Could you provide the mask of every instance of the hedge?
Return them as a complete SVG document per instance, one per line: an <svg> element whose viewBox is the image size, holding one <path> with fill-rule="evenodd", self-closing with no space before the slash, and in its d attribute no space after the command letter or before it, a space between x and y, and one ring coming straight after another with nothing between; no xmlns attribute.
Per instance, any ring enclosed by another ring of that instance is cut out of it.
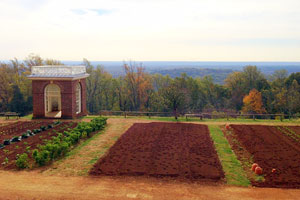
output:
<svg viewBox="0 0 300 200"><path fill-rule="evenodd" d="M59 133L56 137L54 137L44 145L39 145L38 149L35 149L32 154L33 157L37 165L42 166L47 164L54 160L63 156L75 145L83 138L90 137L91 133L98 131L103 130L106 124L107 118L103 117L96 117L98 118L94 118L91 122L80 122L75 128L71 130L65 131L63 133Z"/></svg>

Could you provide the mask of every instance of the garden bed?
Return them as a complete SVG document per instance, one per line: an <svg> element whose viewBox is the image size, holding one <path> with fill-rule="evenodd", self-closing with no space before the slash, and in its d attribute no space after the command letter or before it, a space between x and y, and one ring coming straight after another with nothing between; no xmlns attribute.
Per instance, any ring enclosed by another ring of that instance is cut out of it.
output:
<svg viewBox="0 0 300 200"><path fill-rule="evenodd" d="M230 142L232 147L240 159L244 164L251 161L253 163L248 163L247 168L249 164L256 163L263 169L263 175L259 178L251 178L252 185L256 186L265 187L299 188L300 188L300 148L299 143L282 131L283 127L255 125L231 125L233 132L225 132ZM298 127L293 127L292 130L299 130Z"/></svg>
<svg viewBox="0 0 300 200"><path fill-rule="evenodd" d="M182 123L154 123L137 123L128 129L108 152L108 154L98 161L90 172L90 174L96 176L100 175L123 176L137 176L141 175L159 177L171 177L180 180L188 180L197 181L201 180L218 181L224 178L224 174L214 146L209 134L207 125L201 125Z"/></svg>
<svg viewBox="0 0 300 200"><path fill-rule="evenodd" d="M16 169L17 167L15 163L17 156L23 153L27 153L31 159L31 151L44 143L49 140L54 136L56 136L60 133L69 129L76 127L77 123L69 122L63 122L51 128L48 129L27 137L28 138L21 138L21 141L17 142L10 142L10 144L3 147L5 148L0 149L0 169ZM14 125L10 125L7 130L4 134L0 135L1 141L6 140L10 140L16 136L20 136L28 130L40 129L41 125L45 127L54 122L52 121L39 121L37 122L24 122L18 123Z"/></svg>
<svg viewBox="0 0 300 200"><path fill-rule="evenodd" d="M81 139L85 139L91 136L98 131L103 129L106 124L106 118L98 117L89 122L80 122L80 123L69 121L62 122L56 121L57 122L49 121L37 121L26 123L18 123L13 126L8 127L2 131L2 136L6 138L1 147L0 152L0 169L18 169L31 168L46 165L66 155L66 153L72 149ZM26 128L27 130L23 132Z"/></svg>

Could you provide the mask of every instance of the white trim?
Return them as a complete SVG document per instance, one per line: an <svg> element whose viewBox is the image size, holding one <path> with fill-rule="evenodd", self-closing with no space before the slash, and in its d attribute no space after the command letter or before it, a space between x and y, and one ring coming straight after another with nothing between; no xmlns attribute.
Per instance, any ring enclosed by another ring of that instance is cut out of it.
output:
<svg viewBox="0 0 300 200"><path fill-rule="evenodd" d="M77 114L81 113L82 109L81 107L82 101L82 97L81 95L82 91L81 93L82 89L81 84L78 82L76 85L75 91L76 101L75 99L76 105L76 114Z"/></svg>
<svg viewBox="0 0 300 200"><path fill-rule="evenodd" d="M44 90L44 103L45 117L47 117L47 114L52 112L61 112L61 91L60 87L56 84L51 83L47 85ZM57 111L56 110L52 110L53 108L53 104L56 100L57 102ZM52 91L50 90L48 89L52 89Z"/></svg>
<svg viewBox="0 0 300 200"><path fill-rule="evenodd" d="M85 75L77 77L68 77L70 78L66 77L60 77L62 78L56 77L28 77L28 79L33 80L77 80L89 77L88 73L87 75Z"/></svg>

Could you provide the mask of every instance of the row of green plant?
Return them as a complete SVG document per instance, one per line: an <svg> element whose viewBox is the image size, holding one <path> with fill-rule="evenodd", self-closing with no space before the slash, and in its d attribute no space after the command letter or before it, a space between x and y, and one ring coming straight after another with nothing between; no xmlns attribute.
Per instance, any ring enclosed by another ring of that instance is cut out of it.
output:
<svg viewBox="0 0 300 200"><path fill-rule="evenodd" d="M103 117L98 117L89 122L81 122L73 129L69 129L69 130L52 137L52 139L47 141L45 145L39 145L37 149L33 150L32 157L36 166L43 166L59 158L65 156L68 151L82 139L90 137L93 132L103 130L106 124L107 118ZM21 169L28 168L29 166L29 157L27 153L22 153L24 154L19 155L16 161L16 166Z"/></svg>
<svg viewBox="0 0 300 200"><path fill-rule="evenodd" d="M278 130L286 135L292 139L298 142L299 140L300 142L300 135L298 134L294 131L288 127L285 126L281 127L278 126L277 128Z"/></svg>

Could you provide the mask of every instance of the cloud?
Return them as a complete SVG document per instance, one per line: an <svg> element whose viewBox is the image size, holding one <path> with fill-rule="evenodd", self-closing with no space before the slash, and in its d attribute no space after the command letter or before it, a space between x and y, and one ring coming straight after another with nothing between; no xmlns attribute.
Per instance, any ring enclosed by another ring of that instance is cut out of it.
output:
<svg viewBox="0 0 300 200"><path fill-rule="evenodd" d="M75 14L79 15L83 15L88 14L86 13L88 12L83 9L71 9L71 11Z"/></svg>
<svg viewBox="0 0 300 200"><path fill-rule="evenodd" d="M86 15L90 13L97 14L95 15L101 16L106 15L112 13L112 10L100 9L71 9L70 11L75 14L78 15Z"/></svg>
<svg viewBox="0 0 300 200"><path fill-rule="evenodd" d="M11 4L11 5L18 6L27 10L36 10L45 5L48 3L48 0L37 0L39 1L33 0L11 0L7 2Z"/></svg>
<svg viewBox="0 0 300 200"><path fill-rule="evenodd" d="M100 9L88 9L91 11L96 13L98 13L96 14L100 16L112 13L112 10Z"/></svg>

